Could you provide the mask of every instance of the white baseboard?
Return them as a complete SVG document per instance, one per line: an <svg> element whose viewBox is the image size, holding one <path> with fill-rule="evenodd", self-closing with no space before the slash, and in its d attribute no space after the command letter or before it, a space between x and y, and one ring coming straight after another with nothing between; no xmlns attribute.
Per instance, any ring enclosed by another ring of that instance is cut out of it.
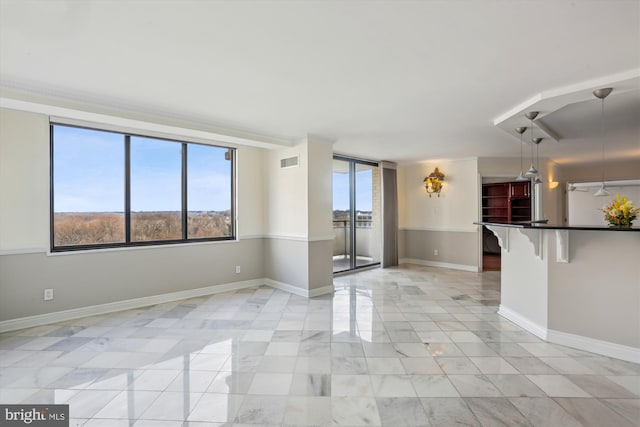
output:
<svg viewBox="0 0 640 427"><path fill-rule="evenodd" d="M311 291L282 282L277 281L270 279L264 279L264 283L267 285L280 290L308 298L328 294L334 292L334 286L330 285L319 288L313 289Z"/></svg>
<svg viewBox="0 0 640 427"><path fill-rule="evenodd" d="M540 338L549 342L605 356L623 360L635 363L640 363L640 348L631 347L587 337L554 330L545 328L513 311L500 304L498 314Z"/></svg>
<svg viewBox="0 0 640 427"><path fill-rule="evenodd" d="M547 340L547 336L548 332L547 328L542 326L519 314L502 305L499 306L498 314L507 319L531 333L544 340Z"/></svg>
<svg viewBox="0 0 640 427"><path fill-rule="evenodd" d="M151 296L91 306L20 318L3 321L0 322L0 333L77 319L83 317L106 314L125 310L138 308L180 300L236 290L260 286L266 284L264 279L250 280L206 287Z"/></svg>
<svg viewBox="0 0 640 427"><path fill-rule="evenodd" d="M442 262L426 260L406 258L402 258L399 260L399 264L415 264L434 267L447 268L451 269L467 271L472 272L478 272L480 271L478 266L458 264Z"/></svg>
<svg viewBox="0 0 640 427"><path fill-rule="evenodd" d="M332 285L328 285L323 287L312 289L309 293L309 297L315 297L334 293L335 292L335 288L333 284Z"/></svg>
<svg viewBox="0 0 640 427"><path fill-rule="evenodd" d="M590 352L635 363L640 363L640 348L632 347L604 341L554 330L548 330L548 341L553 343L575 348L581 350Z"/></svg>
<svg viewBox="0 0 640 427"><path fill-rule="evenodd" d="M186 299L247 288L257 287L265 285L297 295L309 298L327 294L334 292L334 286L330 285L319 288L308 290L296 287L292 285L264 278L212 286L145 297L102 304L20 318L0 321L0 333L18 330L72 320L85 317L105 314Z"/></svg>

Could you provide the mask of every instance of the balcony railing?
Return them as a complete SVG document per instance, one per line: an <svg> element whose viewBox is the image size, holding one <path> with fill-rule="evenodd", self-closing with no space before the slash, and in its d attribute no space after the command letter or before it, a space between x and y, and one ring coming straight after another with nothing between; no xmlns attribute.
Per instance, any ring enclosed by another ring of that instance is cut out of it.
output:
<svg viewBox="0 0 640 427"><path fill-rule="evenodd" d="M372 255L371 247L373 235L373 227L372 220L355 220L356 234L356 256L371 257ZM344 256L346 259L350 254L350 220L334 220L333 222L334 236L335 234L333 256Z"/></svg>

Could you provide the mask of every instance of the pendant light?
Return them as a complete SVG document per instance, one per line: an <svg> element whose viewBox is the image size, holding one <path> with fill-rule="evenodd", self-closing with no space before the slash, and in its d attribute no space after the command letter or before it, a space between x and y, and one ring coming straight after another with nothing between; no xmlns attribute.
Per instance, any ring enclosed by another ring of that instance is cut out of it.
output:
<svg viewBox="0 0 640 427"><path fill-rule="evenodd" d="M530 120L531 124L531 138L532 142L531 147L531 164L530 168L526 171L525 176L530 178L535 176L538 174L538 170L534 167L533 158L533 143L534 139L533 130L533 120L538 116L539 112L533 111L525 114L526 118Z"/></svg>
<svg viewBox="0 0 640 427"><path fill-rule="evenodd" d="M536 145L536 167L539 168L539 144L542 142L543 138L537 137L539 138L534 138L532 142ZM534 185L543 183L542 182L539 174L537 174L533 182Z"/></svg>
<svg viewBox="0 0 640 427"><path fill-rule="evenodd" d="M526 181L529 179L524 175L523 170L523 144L524 146L523 137L523 133L526 131L527 127L516 127L516 132L520 134L520 172L516 179L516 181Z"/></svg>
<svg viewBox="0 0 640 427"><path fill-rule="evenodd" d="M601 100L601 131L602 153L601 165L602 169L602 183L601 188L594 193L594 196L601 197L605 196L609 196L609 192L605 189L605 143L604 108L604 99L612 92L613 88L601 88L593 91L593 95L597 98Z"/></svg>

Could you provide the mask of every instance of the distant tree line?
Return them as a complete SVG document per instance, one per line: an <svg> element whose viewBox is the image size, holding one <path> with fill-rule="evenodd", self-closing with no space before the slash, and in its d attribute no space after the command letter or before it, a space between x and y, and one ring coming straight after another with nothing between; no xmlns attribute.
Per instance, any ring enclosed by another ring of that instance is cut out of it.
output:
<svg viewBox="0 0 640 427"><path fill-rule="evenodd" d="M54 217L54 246L86 245L124 242L124 213L56 213ZM163 240L177 240L182 238L182 229L181 216L179 212L132 212L131 217L131 242ZM187 222L188 238L201 238L227 236L231 234L231 220L230 211L223 212L188 212Z"/></svg>

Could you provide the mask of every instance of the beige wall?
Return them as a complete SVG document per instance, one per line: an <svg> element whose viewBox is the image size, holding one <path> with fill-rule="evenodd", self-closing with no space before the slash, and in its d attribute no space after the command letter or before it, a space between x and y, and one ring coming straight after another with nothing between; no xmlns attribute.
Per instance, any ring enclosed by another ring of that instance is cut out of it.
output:
<svg viewBox="0 0 640 427"><path fill-rule="evenodd" d="M543 259L535 256L533 247L528 238L516 229L507 229L509 251L502 250L501 255L502 259L501 266L501 297L500 312L506 311L516 313L540 331L546 331L548 324L548 316L547 309L548 305L547 264L548 253L543 253ZM544 238L548 237L546 232Z"/></svg>
<svg viewBox="0 0 640 427"><path fill-rule="evenodd" d="M159 247L117 249L102 251L49 255L49 124L47 115L0 109L0 256L0 320L22 317L88 306L255 279L264 278L263 217L263 195L247 189L262 187L263 149L238 146L238 223L240 236L257 235L255 239L244 239L238 242L215 242ZM44 288L54 288L54 300L45 302L42 297ZM235 265L241 266L241 274L235 274Z"/></svg>
<svg viewBox="0 0 640 427"><path fill-rule="evenodd" d="M312 289L330 287L332 283L332 247L333 243L332 210L332 144L320 138L310 136L298 142L294 147L270 152L266 157L266 171L267 239L265 257L265 277L269 279L308 291ZM299 166L281 169L280 159L299 155Z"/></svg>
<svg viewBox="0 0 640 427"><path fill-rule="evenodd" d="M561 182L593 182L602 180L602 166L599 162L595 164L563 165L558 166L558 177ZM635 158L616 161L605 161L605 180L611 180L640 179L640 158Z"/></svg>
<svg viewBox="0 0 640 427"><path fill-rule="evenodd" d="M44 115L20 112L0 108L0 252L11 250L33 250L46 251L49 245L49 128L48 118Z"/></svg>
<svg viewBox="0 0 640 427"><path fill-rule="evenodd" d="M502 230L508 229L508 236L502 238L505 244L508 239L508 249L502 248L501 300L500 313L535 334L556 343L610 356L638 362L640 358L640 264L637 259L640 246L640 233L634 231L594 230L571 230L567 232L551 230L529 230L530 238L516 228L497 227ZM568 245L568 262L558 262L557 257L558 246ZM534 252L534 242L540 235L539 256ZM557 237L566 233L569 239L557 241Z"/></svg>
<svg viewBox="0 0 640 427"><path fill-rule="evenodd" d="M311 293L314 290L325 289L324 293L326 293L326 289L333 286L333 281L332 246L333 242L330 240L321 240L319 241L310 241L308 245L308 273L309 281L308 288Z"/></svg>
<svg viewBox="0 0 640 427"><path fill-rule="evenodd" d="M266 234L273 236L303 238L308 238L308 188L307 175L308 169L307 144L305 140L290 148L270 151L265 155L266 198ZM299 167L280 168L280 159L299 156Z"/></svg>
<svg viewBox="0 0 640 427"><path fill-rule="evenodd" d="M266 219L265 208L266 200L264 188L264 159L266 150L257 148L247 147L242 146L237 148L237 193L238 237L260 236L264 235L266 228Z"/></svg>
<svg viewBox="0 0 640 427"><path fill-rule="evenodd" d="M331 170L332 152L330 143L306 140L294 147L280 150L269 150L244 146L237 146L237 195L238 241L189 244L140 248L127 248L48 255L49 241L49 124L47 115L4 109L0 110L0 321L140 298L213 286L270 278L301 289L303 293L332 285L331 254L331 208ZM300 167L280 170L279 158L300 154ZM54 300L45 302L42 297L44 288L54 288ZM241 266L241 273L235 274L235 266ZM309 243L309 235L318 241Z"/></svg>
<svg viewBox="0 0 640 427"><path fill-rule="evenodd" d="M406 262L412 262L428 261L436 265L440 263L444 265L451 264L456 267L471 270L478 266L478 232L472 232L438 231L418 230L405 230L400 231L401 252L398 256ZM438 250L438 255L434 255L434 250Z"/></svg>
<svg viewBox="0 0 640 427"><path fill-rule="evenodd" d="M640 248L640 232L600 231L569 231L569 264L555 263L555 243L549 246L549 310L549 329L637 348L640 355L640 265L638 256Z"/></svg>
<svg viewBox="0 0 640 427"><path fill-rule="evenodd" d="M307 172L308 216L308 231L310 239L326 239L333 237L332 207L333 201L332 177L333 163L333 154L332 143L319 138L310 136L307 141Z"/></svg>
<svg viewBox="0 0 640 427"><path fill-rule="evenodd" d="M45 253L38 253L0 256L0 321L84 307L195 289L264 278L263 239L247 239L239 242L193 245L176 245L169 247L154 247L95 252L61 254L50 256ZM55 298L51 301L43 301L44 288L53 288ZM235 274L235 265L241 265L241 274Z"/></svg>
<svg viewBox="0 0 640 427"><path fill-rule="evenodd" d="M474 270L478 268L478 236L477 227L472 223L478 220L479 203L478 186L478 161L475 157L468 159L449 159L398 165L399 243L399 257L401 262L418 262L435 265ZM445 175L444 185L440 197L433 195L429 197L425 190L423 180L437 166Z"/></svg>
<svg viewBox="0 0 640 427"><path fill-rule="evenodd" d="M309 267L308 248L309 242L302 239L297 240L286 238L273 237L265 239L265 272L264 277L285 284L298 288L302 291L308 290L309 286Z"/></svg>
<svg viewBox="0 0 640 427"><path fill-rule="evenodd" d="M444 229L474 229L473 222L478 220L477 159L452 159L406 164L399 164L398 169L398 188L399 222L400 228ZM437 166L445 175L444 187L439 197L435 196L429 197L425 191L423 180Z"/></svg>

